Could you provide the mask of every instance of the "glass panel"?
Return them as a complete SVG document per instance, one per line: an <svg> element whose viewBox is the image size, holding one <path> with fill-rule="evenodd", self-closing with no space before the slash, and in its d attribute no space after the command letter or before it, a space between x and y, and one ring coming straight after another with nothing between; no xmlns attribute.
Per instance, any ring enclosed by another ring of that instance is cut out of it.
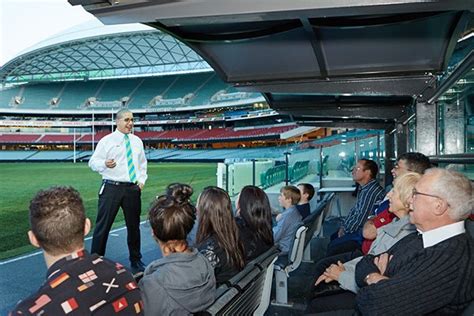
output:
<svg viewBox="0 0 474 316"><path fill-rule="evenodd" d="M296 184L302 182L309 182L319 186L321 176L326 182L334 184L331 180L345 180L344 183L352 183L352 177L351 170L358 158L365 158L377 161L381 170L384 170L385 142L383 131L376 131L356 130L319 139L315 141L305 142L296 145L285 147L276 147L265 149L248 149L248 159L227 159L225 164L218 164L218 185L228 190L231 196L237 195L243 186L252 183L263 188L278 189L285 184L287 176L290 184ZM253 161L251 157L255 157L255 165Z"/></svg>
<svg viewBox="0 0 474 316"><path fill-rule="evenodd" d="M473 129L474 123L474 69L470 69L472 70L460 79L438 99L439 113L439 135L440 141L439 146L441 154L469 153L474 151Z"/></svg>
<svg viewBox="0 0 474 316"><path fill-rule="evenodd" d="M474 181L474 164L464 164L444 163L440 163L439 162L438 167L443 168L447 168L460 172L464 174L472 181Z"/></svg>

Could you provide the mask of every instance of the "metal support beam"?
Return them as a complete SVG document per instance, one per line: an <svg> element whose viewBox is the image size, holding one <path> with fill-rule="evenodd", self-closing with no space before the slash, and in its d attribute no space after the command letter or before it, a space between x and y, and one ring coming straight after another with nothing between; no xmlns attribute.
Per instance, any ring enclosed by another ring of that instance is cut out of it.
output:
<svg viewBox="0 0 474 316"><path fill-rule="evenodd" d="M384 77L369 76L357 78L332 77L331 80L311 79L310 78L301 80L295 79L288 80L258 81L243 83L237 83L234 85L242 91L255 92L284 93L282 94L295 93L301 94L317 92L320 95L334 95L381 96L379 95L392 96L417 96L433 81L434 75L429 74L408 76L409 75ZM427 91L423 96L426 100L432 96ZM232 78L237 82L240 78Z"/></svg>
<svg viewBox="0 0 474 316"><path fill-rule="evenodd" d="M416 150L426 155L437 155L439 150L438 123L437 107L426 103L416 103L416 133L417 137L416 142Z"/></svg>
<svg viewBox="0 0 474 316"><path fill-rule="evenodd" d="M317 59L318 64L320 72L320 76L326 78L328 77L328 72L327 67L328 69L327 61L318 30L318 29L312 26L309 20L305 18L306 19L301 19L302 24L305 31L310 41Z"/></svg>
<svg viewBox="0 0 474 316"><path fill-rule="evenodd" d="M325 127L329 128L333 127L334 128L362 129L384 130L389 129L393 129L393 122L385 122L377 121L371 122L359 120L319 120L316 118L312 119L307 117L303 118L295 116L294 121L300 125L309 126Z"/></svg>
<svg viewBox="0 0 474 316"><path fill-rule="evenodd" d="M430 104L434 103L436 100L450 88L461 78L468 72L471 70L474 65L474 51L471 51L464 59L464 60L460 62L459 66L442 82L436 90L434 94L426 101Z"/></svg>
<svg viewBox="0 0 474 316"><path fill-rule="evenodd" d="M460 96L458 94L458 100L451 104L442 104L442 112L444 125L442 128L443 136L443 154L454 154L463 153L465 148L465 111L464 113L466 99L459 99Z"/></svg>
<svg viewBox="0 0 474 316"><path fill-rule="evenodd" d="M385 140L385 177L384 182L386 186L388 184L392 181L391 170L393 168L393 164L396 158L395 147L395 141L396 133L389 133L391 132L387 130L386 129L384 138Z"/></svg>
<svg viewBox="0 0 474 316"><path fill-rule="evenodd" d="M474 164L474 157L472 154L468 153L465 153L461 154L444 155L440 156L429 156L430 161L434 163L444 163L465 164Z"/></svg>
<svg viewBox="0 0 474 316"><path fill-rule="evenodd" d="M395 157L398 157L400 154L405 153L408 151L408 126L401 123L396 124L395 140L396 148Z"/></svg>

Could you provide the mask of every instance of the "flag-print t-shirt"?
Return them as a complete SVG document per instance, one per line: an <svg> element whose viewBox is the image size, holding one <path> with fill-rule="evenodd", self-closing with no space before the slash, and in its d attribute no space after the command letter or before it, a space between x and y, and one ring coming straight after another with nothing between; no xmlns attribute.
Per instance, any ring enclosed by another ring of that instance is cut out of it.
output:
<svg viewBox="0 0 474 316"><path fill-rule="evenodd" d="M138 287L132 275L120 264L99 256L89 254L86 250L81 250L57 261L48 269L46 281L35 294L18 303L10 315L129 315L143 315L143 307Z"/></svg>

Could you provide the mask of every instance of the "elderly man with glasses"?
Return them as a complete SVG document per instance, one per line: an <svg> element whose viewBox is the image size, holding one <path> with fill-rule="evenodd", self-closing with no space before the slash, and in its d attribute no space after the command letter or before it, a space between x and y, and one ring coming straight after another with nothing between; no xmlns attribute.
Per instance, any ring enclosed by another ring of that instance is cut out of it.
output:
<svg viewBox="0 0 474 316"><path fill-rule="evenodd" d="M405 314L446 314L459 315L474 298L474 242L465 231L465 219L469 217L473 209L473 188L471 182L463 175L454 171L435 168L427 170L415 187L411 203L410 221L417 227L419 234L411 234L401 240L385 253L378 256L367 255L356 266L356 280L360 290L356 298L357 307L362 314L398 315Z"/></svg>

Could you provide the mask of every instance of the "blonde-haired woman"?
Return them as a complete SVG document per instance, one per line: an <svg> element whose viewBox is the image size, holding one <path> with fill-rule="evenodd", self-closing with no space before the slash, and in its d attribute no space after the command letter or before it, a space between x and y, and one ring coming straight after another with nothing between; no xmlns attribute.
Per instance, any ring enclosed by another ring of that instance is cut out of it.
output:
<svg viewBox="0 0 474 316"><path fill-rule="evenodd" d="M415 226L410 223L409 214L409 204L415 184L419 181L421 175L413 172L409 172L395 179L393 188L387 195L390 201L389 212L393 213L396 217L391 223L377 229L377 236L375 240L372 244L368 254L373 255L381 254L389 249L397 242L406 236L416 231ZM347 290L357 294L358 288L355 281L355 269L356 265L363 257L361 256L344 263L340 261L335 262L328 267L318 278L315 283L316 287L323 281L327 283L334 281L338 282L342 290ZM315 313L318 312L325 312L333 310L333 302L338 302L336 308L341 308L341 304L348 309L352 308L354 295L349 292L341 293L339 290L338 294L321 296L312 300L308 307L307 312Z"/></svg>

